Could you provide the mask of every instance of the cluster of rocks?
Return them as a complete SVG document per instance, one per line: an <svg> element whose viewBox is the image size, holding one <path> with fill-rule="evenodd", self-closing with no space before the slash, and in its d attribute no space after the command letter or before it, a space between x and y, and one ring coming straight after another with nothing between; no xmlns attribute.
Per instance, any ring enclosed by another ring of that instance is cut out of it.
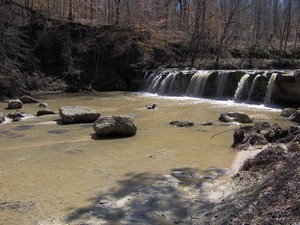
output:
<svg viewBox="0 0 300 225"><path fill-rule="evenodd" d="M261 145L266 145L270 143L278 144L282 143L289 144L288 149L289 151L293 151L300 150L299 144L300 140L300 130L299 126L295 126L291 125L287 128L284 128L276 124L271 125L270 123L266 122L257 122L252 126L243 126L235 130L234 135L234 139L233 146L237 149L245 149L250 146Z"/></svg>

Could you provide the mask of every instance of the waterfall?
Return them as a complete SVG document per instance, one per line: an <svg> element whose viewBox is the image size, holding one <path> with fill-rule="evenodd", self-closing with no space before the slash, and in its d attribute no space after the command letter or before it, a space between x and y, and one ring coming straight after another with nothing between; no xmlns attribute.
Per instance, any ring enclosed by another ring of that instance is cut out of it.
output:
<svg viewBox="0 0 300 225"><path fill-rule="evenodd" d="M258 74L260 75L255 76L254 80L253 81L249 92L248 101L251 101L252 97L253 96L255 92L255 88L257 87L257 83L258 83L260 77L261 79L262 75Z"/></svg>
<svg viewBox="0 0 300 225"><path fill-rule="evenodd" d="M221 98L223 97L227 87L228 78L229 72L227 71L220 71L217 76L217 90L216 97Z"/></svg>
<svg viewBox="0 0 300 225"><path fill-rule="evenodd" d="M199 71L195 74L194 74L187 89L186 93L188 96L201 97L203 96L205 89L206 83L208 78L211 73L210 71Z"/></svg>
<svg viewBox="0 0 300 225"><path fill-rule="evenodd" d="M170 89L171 84L175 75L175 73L174 72L170 72L162 81L160 85L160 87L157 91L157 93L161 95L168 94Z"/></svg>
<svg viewBox="0 0 300 225"><path fill-rule="evenodd" d="M240 101L248 97L249 89L249 81L248 81L250 76L249 74L245 74L241 79L238 84L238 86L235 92L234 99L234 101Z"/></svg>
<svg viewBox="0 0 300 225"><path fill-rule="evenodd" d="M272 73L272 74L269 80L267 87L266 94L264 100L264 104L267 105L268 105L272 103L272 96L275 83L276 77L277 77L277 73Z"/></svg>

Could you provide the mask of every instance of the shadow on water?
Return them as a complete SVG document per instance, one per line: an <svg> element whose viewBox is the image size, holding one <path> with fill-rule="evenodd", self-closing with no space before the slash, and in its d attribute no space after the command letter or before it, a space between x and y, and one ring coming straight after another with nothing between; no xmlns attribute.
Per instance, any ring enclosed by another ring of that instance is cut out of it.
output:
<svg viewBox="0 0 300 225"><path fill-rule="evenodd" d="M188 222L194 216L194 212L199 211L205 212L212 209L213 204L200 196L204 193L203 183L210 179L216 179L224 175L228 171L216 169L206 171L208 176L199 176L197 170L193 168L177 168L172 170L172 175L161 176L148 173L130 173L125 175L125 179L118 181L118 185L107 192L96 197L90 200L91 206L77 209L67 216L66 220L67 224L78 220L82 220L86 221L91 220L106 222L110 224L189 224ZM184 188L192 186L197 192L197 197L193 198L183 191Z"/></svg>
<svg viewBox="0 0 300 225"><path fill-rule="evenodd" d="M91 139L96 140L110 140L119 139L123 139L132 138L132 136L115 136L111 135L110 137L110 135L106 136L100 136L95 133L91 134L90 135Z"/></svg>

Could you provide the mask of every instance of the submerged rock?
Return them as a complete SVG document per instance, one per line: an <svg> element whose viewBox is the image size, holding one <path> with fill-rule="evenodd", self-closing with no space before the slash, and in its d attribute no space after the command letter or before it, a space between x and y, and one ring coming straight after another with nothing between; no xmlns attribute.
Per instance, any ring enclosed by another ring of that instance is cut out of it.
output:
<svg viewBox="0 0 300 225"><path fill-rule="evenodd" d="M219 121L224 122L231 122L248 123L252 123L253 121L253 119L252 119L246 114L238 112L227 112L229 113L224 113L220 114Z"/></svg>
<svg viewBox="0 0 300 225"><path fill-rule="evenodd" d="M298 142L292 142L288 145L287 150L290 152L299 152L300 150L300 146Z"/></svg>
<svg viewBox="0 0 300 225"><path fill-rule="evenodd" d="M169 123L172 125L178 127L190 127L194 125L194 123L190 121L173 121Z"/></svg>
<svg viewBox="0 0 300 225"><path fill-rule="evenodd" d="M9 100L8 102L7 109L19 109L23 107L23 105L22 101L18 99L13 99L15 100Z"/></svg>
<svg viewBox="0 0 300 225"><path fill-rule="evenodd" d="M115 115L117 116L113 116L99 117L97 121L94 122L93 128L97 135L100 136L133 136L136 134L137 128L134 122L134 120L133 116L123 115Z"/></svg>
<svg viewBox="0 0 300 225"><path fill-rule="evenodd" d="M76 123L90 123L95 122L100 115L100 113L95 111L95 110L85 107L77 106L63 106L59 108L59 112L62 122L65 123L69 124Z"/></svg>
<svg viewBox="0 0 300 225"><path fill-rule="evenodd" d="M36 103L40 102L36 99L30 96L26 95L25 95L21 97L20 98L20 99L24 104L29 103Z"/></svg>

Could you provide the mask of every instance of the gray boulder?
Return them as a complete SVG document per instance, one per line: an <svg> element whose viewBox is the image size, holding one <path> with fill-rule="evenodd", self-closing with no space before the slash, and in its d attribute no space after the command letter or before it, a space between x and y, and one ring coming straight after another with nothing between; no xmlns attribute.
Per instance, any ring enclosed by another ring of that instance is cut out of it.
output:
<svg viewBox="0 0 300 225"><path fill-rule="evenodd" d="M13 100L9 100L8 102L7 109L19 109L23 107L23 105L22 101L18 100L20 99L17 99Z"/></svg>
<svg viewBox="0 0 300 225"><path fill-rule="evenodd" d="M59 108L59 112L62 122L65 123L69 124L76 123L90 123L95 122L100 115L100 113L95 111L95 110L85 107L77 106L63 106Z"/></svg>
<svg viewBox="0 0 300 225"><path fill-rule="evenodd" d="M29 103L36 103L40 102L36 99L30 96L26 95L25 95L21 97L20 98L20 99L24 104Z"/></svg>
<svg viewBox="0 0 300 225"><path fill-rule="evenodd" d="M294 114L297 110L293 108L285 108L283 109L282 110L282 111L280 115L284 117L289 117Z"/></svg>
<svg viewBox="0 0 300 225"><path fill-rule="evenodd" d="M243 113L237 112L230 112L226 113L222 113L219 118L220 121L223 122L232 122L236 121L234 122L245 123L252 123L253 121L248 115Z"/></svg>
<svg viewBox="0 0 300 225"><path fill-rule="evenodd" d="M117 115L113 116L99 117L97 121L94 123L93 128L97 135L100 136L133 136L136 134L137 128L134 122L133 116L123 115Z"/></svg>

